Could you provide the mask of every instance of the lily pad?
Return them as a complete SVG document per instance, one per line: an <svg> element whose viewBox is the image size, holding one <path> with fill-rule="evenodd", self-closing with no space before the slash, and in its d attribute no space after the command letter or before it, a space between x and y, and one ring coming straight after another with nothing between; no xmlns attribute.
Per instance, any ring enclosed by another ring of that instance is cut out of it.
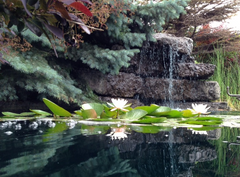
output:
<svg viewBox="0 0 240 177"><path fill-rule="evenodd" d="M193 130L200 131L209 131L217 129L221 128L220 127L208 126L205 126L197 128L192 128Z"/></svg>
<svg viewBox="0 0 240 177"><path fill-rule="evenodd" d="M93 109L96 111L98 117L99 116L100 116L104 109L104 106L102 104L98 103L85 103L87 104L83 104L82 107L81 105L82 109L86 110Z"/></svg>
<svg viewBox="0 0 240 177"><path fill-rule="evenodd" d="M182 112L175 110L171 110L171 111L167 113L167 117L170 118L181 118L182 116Z"/></svg>
<svg viewBox="0 0 240 177"><path fill-rule="evenodd" d="M122 115L121 119L136 120L137 120L143 117L148 114L148 112L140 109L135 109L133 110L132 110L123 115Z"/></svg>
<svg viewBox="0 0 240 177"><path fill-rule="evenodd" d="M82 110L82 115L84 119L93 118L97 118L97 114L95 110L93 109L88 109L86 110Z"/></svg>
<svg viewBox="0 0 240 177"><path fill-rule="evenodd" d="M163 106L160 107L151 113L150 114L150 115L157 116L167 116L168 114L171 110L171 108Z"/></svg>
<svg viewBox="0 0 240 177"><path fill-rule="evenodd" d="M74 111L77 115L82 116L82 110L77 110L75 111Z"/></svg>
<svg viewBox="0 0 240 177"><path fill-rule="evenodd" d="M61 107L49 100L45 98L43 98L43 100L47 107L52 111L54 115L65 117L70 117L71 115L71 113L66 110L65 109Z"/></svg>
<svg viewBox="0 0 240 177"><path fill-rule="evenodd" d="M152 113L154 111L159 108L159 106L154 104L149 105L151 106L140 106L133 109L140 109L148 112L148 114Z"/></svg>
<svg viewBox="0 0 240 177"><path fill-rule="evenodd" d="M192 112L191 110L183 110L182 112L182 116L185 118L187 118L195 116Z"/></svg>
<svg viewBox="0 0 240 177"><path fill-rule="evenodd" d="M53 115L45 111L39 110L34 110L30 109L30 111L38 115L42 115L47 116Z"/></svg>
<svg viewBox="0 0 240 177"><path fill-rule="evenodd" d="M223 118L211 117L200 117L195 120L199 121L222 121Z"/></svg>
<svg viewBox="0 0 240 177"><path fill-rule="evenodd" d="M159 123L163 122L168 118L163 117L161 118L146 118L139 120L136 121L132 121L132 123L147 124L155 123Z"/></svg>
<svg viewBox="0 0 240 177"><path fill-rule="evenodd" d="M31 112L25 112L21 113L17 114L19 113L7 112L2 112L3 115L7 117L26 117L35 115L35 113Z"/></svg>
<svg viewBox="0 0 240 177"><path fill-rule="evenodd" d="M199 125L218 125L222 123L222 121L188 121L184 123L190 124Z"/></svg>

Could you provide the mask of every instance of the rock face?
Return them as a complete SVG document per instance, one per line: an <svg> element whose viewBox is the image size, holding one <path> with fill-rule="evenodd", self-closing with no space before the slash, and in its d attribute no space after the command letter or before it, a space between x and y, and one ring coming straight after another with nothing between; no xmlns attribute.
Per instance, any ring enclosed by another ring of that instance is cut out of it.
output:
<svg viewBox="0 0 240 177"><path fill-rule="evenodd" d="M211 64L195 64L194 59L191 55L193 45L193 41L188 38L182 38L160 33L154 36L158 42L145 43L141 49L141 52L135 55L130 62L130 66L127 68L121 68L119 75L105 75L98 71L94 70L81 70L80 74L82 78L84 78L91 89L104 101L108 101L114 97L122 98L131 100L135 106L154 103L158 103L159 104L169 102L208 102L216 100L220 97L220 88L218 83L213 81L204 81L214 74L215 66Z"/></svg>

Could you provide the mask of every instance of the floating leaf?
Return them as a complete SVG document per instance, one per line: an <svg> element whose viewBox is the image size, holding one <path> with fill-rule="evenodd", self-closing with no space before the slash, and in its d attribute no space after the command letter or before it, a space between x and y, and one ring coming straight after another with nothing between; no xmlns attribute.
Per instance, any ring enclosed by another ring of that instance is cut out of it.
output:
<svg viewBox="0 0 240 177"><path fill-rule="evenodd" d="M217 125L222 123L222 121L186 121L185 123L189 124L200 125Z"/></svg>
<svg viewBox="0 0 240 177"><path fill-rule="evenodd" d="M200 121L213 121L211 120L216 121L222 121L222 118L212 117L199 117L195 120Z"/></svg>
<svg viewBox="0 0 240 177"><path fill-rule="evenodd" d="M96 112L98 117L99 116L102 114L102 113L104 109L104 106L102 104L98 103L87 103L82 105L81 104L82 109L86 110L89 109L94 109Z"/></svg>
<svg viewBox="0 0 240 177"><path fill-rule="evenodd" d="M49 100L45 98L43 98L43 100L47 107L52 111L54 115L56 115L64 117L70 117L71 115L71 113L61 107Z"/></svg>
<svg viewBox="0 0 240 177"><path fill-rule="evenodd" d="M82 112L82 116L84 119L93 118L97 118L97 114L95 110L94 109L90 109L84 110L83 108Z"/></svg>
<svg viewBox="0 0 240 177"><path fill-rule="evenodd" d="M9 117L23 117L32 116L36 114L32 112L25 112L18 114L20 113L6 112L2 112L3 115Z"/></svg>
<svg viewBox="0 0 240 177"><path fill-rule="evenodd" d="M30 111L32 111L34 113L38 115L42 115L46 116L50 115L48 116L53 115L45 111L40 110L36 110L30 109Z"/></svg>
<svg viewBox="0 0 240 177"><path fill-rule="evenodd" d="M156 123L160 123L164 122L167 118L161 117L163 118L144 118L140 120L134 121L132 121L132 123L147 124Z"/></svg>
<svg viewBox="0 0 240 177"><path fill-rule="evenodd" d="M192 128L193 130L200 131L209 131L221 128L219 127L208 126L204 126L202 127L198 127L200 128L195 127L197 128Z"/></svg>
<svg viewBox="0 0 240 177"><path fill-rule="evenodd" d="M116 117L117 113L116 111L111 111L111 109L105 105L102 106L104 106L105 116L103 113L103 116L112 117Z"/></svg>
<svg viewBox="0 0 240 177"><path fill-rule="evenodd" d="M82 110L77 110L75 111L74 111L77 115L82 116Z"/></svg>
<svg viewBox="0 0 240 177"><path fill-rule="evenodd" d="M92 13L90 11L86 6L79 2L74 2L69 5L70 6L82 12L87 15L87 16L92 17Z"/></svg>
<svg viewBox="0 0 240 177"><path fill-rule="evenodd" d="M183 110L182 112L182 116L185 118L193 117L194 116L191 110Z"/></svg>
<svg viewBox="0 0 240 177"><path fill-rule="evenodd" d="M175 110L171 110L171 111L167 113L167 117L170 118L181 118L182 116L182 112Z"/></svg>
<svg viewBox="0 0 240 177"><path fill-rule="evenodd" d="M150 115L157 116L161 116L168 115L167 112L168 114L171 110L171 108L162 106L160 107L150 114Z"/></svg>
<svg viewBox="0 0 240 177"><path fill-rule="evenodd" d="M154 104L149 105L151 106L141 106L133 108L135 109L140 109L148 112L148 114L152 113L154 111L159 108L159 106Z"/></svg>
<svg viewBox="0 0 240 177"><path fill-rule="evenodd" d="M106 118L103 118L99 119L87 119L93 121L106 122L120 122L120 120L118 119Z"/></svg>
<svg viewBox="0 0 240 177"><path fill-rule="evenodd" d="M146 114L147 116L147 111L146 111L139 109L136 109L132 110L121 116L123 117L120 118L124 119L133 120L137 120L145 116Z"/></svg>
<svg viewBox="0 0 240 177"><path fill-rule="evenodd" d="M13 117L19 116L19 114L18 113L8 112L2 112L2 113L4 116Z"/></svg>

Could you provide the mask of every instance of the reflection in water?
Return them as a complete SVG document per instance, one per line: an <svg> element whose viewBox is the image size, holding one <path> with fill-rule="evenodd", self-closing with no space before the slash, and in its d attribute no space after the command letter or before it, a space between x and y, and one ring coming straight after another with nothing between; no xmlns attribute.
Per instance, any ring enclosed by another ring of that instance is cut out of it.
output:
<svg viewBox="0 0 240 177"><path fill-rule="evenodd" d="M75 177L100 177L104 176L115 177L167 177L208 176L202 171L206 171L213 176L228 174L230 170L226 168L230 165L232 170L235 167L240 157L239 150L239 146L231 146L231 151L228 150L228 144L222 141L236 142L231 135L232 129L226 128L213 130L203 134L197 131L193 132L185 128L178 128L169 130L159 127L150 133L140 133L143 132L151 132L149 127L126 126L120 127L116 125L107 126L87 125L74 123L74 128L68 123L59 123L41 122L16 122L11 124L0 123L0 176L3 177L64 177L68 176ZM235 137L240 134L239 130L234 129ZM223 167L218 165L223 165L224 171L219 170ZM13 134L6 134L9 130ZM230 158L233 154L235 158ZM225 163L219 164L220 161Z"/></svg>

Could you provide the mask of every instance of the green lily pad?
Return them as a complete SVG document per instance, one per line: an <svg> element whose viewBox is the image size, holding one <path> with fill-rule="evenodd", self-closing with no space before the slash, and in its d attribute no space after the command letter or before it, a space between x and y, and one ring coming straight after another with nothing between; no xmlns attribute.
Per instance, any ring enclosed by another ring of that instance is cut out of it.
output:
<svg viewBox="0 0 240 177"><path fill-rule="evenodd" d="M2 112L3 115L9 117L16 117L20 115L18 113L8 112Z"/></svg>
<svg viewBox="0 0 240 177"><path fill-rule="evenodd" d="M43 98L43 100L47 107L52 111L54 115L65 117L70 117L71 115L71 113L61 107L49 100L45 98Z"/></svg>
<svg viewBox="0 0 240 177"><path fill-rule="evenodd" d="M218 125L222 123L222 121L188 121L184 123L190 124L199 125Z"/></svg>
<svg viewBox="0 0 240 177"><path fill-rule="evenodd" d="M82 110L82 116L84 119L93 118L97 118L97 114L95 110L93 109L88 109L86 110Z"/></svg>
<svg viewBox="0 0 240 177"><path fill-rule="evenodd" d="M154 111L159 108L159 106L154 104L149 105L151 106L140 106L133 109L140 109L148 112L148 114L152 113Z"/></svg>
<svg viewBox="0 0 240 177"><path fill-rule="evenodd" d="M53 115L45 111L39 110L34 110L30 109L30 111L38 115L42 115L47 116Z"/></svg>
<svg viewBox="0 0 240 177"><path fill-rule="evenodd" d="M136 120L137 120L143 117L148 114L148 112L140 109L136 109L132 110L121 116L121 119Z"/></svg>
<svg viewBox="0 0 240 177"><path fill-rule="evenodd" d="M222 121L222 118L212 117L199 117L195 120L200 121Z"/></svg>
<svg viewBox="0 0 240 177"><path fill-rule="evenodd" d="M132 121L132 123L147 124L155 123L159 123L163 122L168 118L163 117L161 118L144 118L140 120L134 121Z"/></svg>
<svg viewBox="0 0 240 177"><path fill-rule="evenodd" d="M18 114L19 113L7 112L2 112L3 115L7 117L26 117L35 115L35 113L31 112L25 112Z"/></svg>
<svg viewBox="0 0 240 177"><path fill-rule="evenodd" d="M167 117L170 118L181 118L182 116L182 112L175 110L171 110L171 111L167 113Z"/></svg>
<svg viewBox="0 0 240 177"><path fill-rule="evenodd" d="M208 126L205 126L197 128L192 128L193 130L200 131L209 131L221 128L219 127Z"/></svg>
<svg viewBox="0 0 240 177"><path fill-rule="evenodd" d="M77 115L82 116L82 110L77 110L75 111L74 111Z"/></svg>
<svg viewBox="0 0 240 177"><path fill-rule="evenodd" d="M111 111L111 109L105 105L102 106L104 106L104 110L105 114L102 114L101 118L103 115L103 118L107 118L108 116L108 118L112 117L116 117L117 113L116 111Z"/></svg>
<svg viewBox="0 0 240 177"><path fill-rule="evenodd" d="M150 114L150 115L157 116L167 116L168 114L171 110L171 108L163 106L160 107L151 113Z"/></svg>
<svg viewBox="0 0 240 177"><path fill-rule="evenodd" d="M183 110L182 112L182 116L185 118L187 118L195 116L192 112L191 110Z"/></svg>
<svg viewBox="0 0 240 177"><path fill-rule="evenodd" d="M85 103L87 104L83 104L82 107L81 105L82 109L86 110L93 109L96 111L98 117L99 116L100 116L104 109L104 106L102 104L98 103Z"/></svg>
<svg viewBox="0 0 240 177"><path fill-rule="evenodd" d="M99 118L95 119L97 118L93 119L89 119L87 120L93 121L106 122L120 122L120 120L118 119L107 118L103 118L97 119Z"/></svg>

